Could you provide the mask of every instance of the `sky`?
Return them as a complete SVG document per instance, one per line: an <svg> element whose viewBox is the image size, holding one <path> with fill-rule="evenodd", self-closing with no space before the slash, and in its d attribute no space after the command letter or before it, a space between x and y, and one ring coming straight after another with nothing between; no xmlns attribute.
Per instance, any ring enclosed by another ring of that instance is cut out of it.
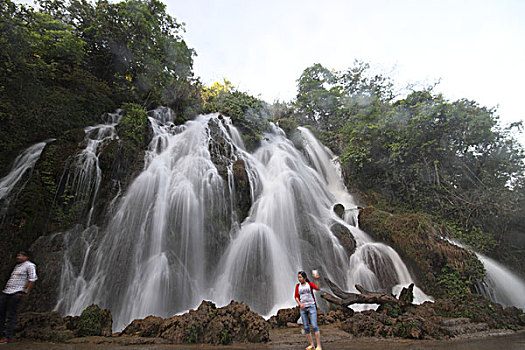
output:
<svg viewBox="0 0 525 350"><path fill-rule="evenodd" d="M440 82L435 89L450 100L469 98L488 108L496 107L502 123L507 123L525 119L523 104L525 77L525 1L517 0L438 0L325 0L321 1L301 0L216 0L165 0L168 13L186 25L185 41L197 52L194 62L194 72L207 85L225 78L231 81L238 89L260 97L268 102L292 100L295 96L297 80L305 68L317 62L330 69L341 70L351 67L356 59L370 63L374 70L390 76L400 89L413 83L420 87Z"/></svg>

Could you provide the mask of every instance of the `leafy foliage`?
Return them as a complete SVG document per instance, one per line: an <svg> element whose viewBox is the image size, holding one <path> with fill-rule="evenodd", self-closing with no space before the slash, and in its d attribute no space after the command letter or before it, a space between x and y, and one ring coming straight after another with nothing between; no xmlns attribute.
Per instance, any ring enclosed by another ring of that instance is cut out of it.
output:
<svg viewBox="0 0 525 350"><path fill-rule="evenodd" d="M148 134L148 129L149 123L146 111L139 105L130 103L126 103L122 105L123 116L118 125L119 136L131 141L136 146L142 145L144 139Z"/></svg>

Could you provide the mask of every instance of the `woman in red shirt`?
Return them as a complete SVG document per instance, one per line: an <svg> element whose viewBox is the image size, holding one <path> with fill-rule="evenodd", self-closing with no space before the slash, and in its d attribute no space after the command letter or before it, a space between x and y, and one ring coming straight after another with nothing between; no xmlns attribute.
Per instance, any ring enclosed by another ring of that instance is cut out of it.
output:
<svg viewBox="0 0 525 350"><path fill-rule="evenodd" d="M299 282L296 286L295 291L295 298L300 308L300 313L303 324L305 334L310 345L305 350L313 350L314 346L310 332L310 323L315 334L317 346L314 350L321 350L320 334L317 322L317 310L313 290L319 290L319 287L315 284L309 281L305 272L303 271L298 271L298 278ZM319 277L317 274L314 278L319 285Z"/></svg>

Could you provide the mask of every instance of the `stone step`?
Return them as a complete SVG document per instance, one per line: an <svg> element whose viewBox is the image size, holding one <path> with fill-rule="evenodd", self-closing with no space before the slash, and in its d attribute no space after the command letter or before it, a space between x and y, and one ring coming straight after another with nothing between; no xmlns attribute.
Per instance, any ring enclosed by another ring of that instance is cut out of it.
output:
<svg viewBox="0 0 525 350"><path fill-rule="evenodd" d="M440 323L441 326L447 327L458 326L456 325L466 324L471 322L469 318L441 318Z"/></svg>
<svg viewBox="0 0 525 350"><path fill-rule="evenodd" d="M455 336L468 334L480 332L485 331L489 329L488 323L462 323L464 324L459 324L452 326L443 326L442 329L450 336Z"/></svg>

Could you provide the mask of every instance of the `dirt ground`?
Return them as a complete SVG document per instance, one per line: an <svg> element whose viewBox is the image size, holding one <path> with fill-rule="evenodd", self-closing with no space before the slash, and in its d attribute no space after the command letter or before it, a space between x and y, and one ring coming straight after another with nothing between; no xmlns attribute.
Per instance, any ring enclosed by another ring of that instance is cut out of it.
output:
<svg viewBox="0 0 525 350"><path fill-rule="evenodd" d="M340 350L347 349L381 350L430 349L479 350L508 349L512 350L525 349L525 329L517 332L503 330L478 333L463 337L446 340L412 340L393 338L381 338L355 337L332 326L322 326L321 331L324 350L336 349ZM14 340L11 344L3 345L1 349L35 349L39 350L48 349L64 350L69 349L87 350L94 349L98 350L113 349L131 350L136 349L159 349L163 350L182 349L192 350L199 349L205 350L230 349L247 349L251 350L260 349L272 350L283 349L304 349L307 344L305 336L300 333L300 328L271 329L270 336L270 342L263 344L235 344L227 346L195 345L184 345L166 344L163 339L153 338L125 337L97 337L75 338L66 343L33 342L28 340Z"/></svg>

